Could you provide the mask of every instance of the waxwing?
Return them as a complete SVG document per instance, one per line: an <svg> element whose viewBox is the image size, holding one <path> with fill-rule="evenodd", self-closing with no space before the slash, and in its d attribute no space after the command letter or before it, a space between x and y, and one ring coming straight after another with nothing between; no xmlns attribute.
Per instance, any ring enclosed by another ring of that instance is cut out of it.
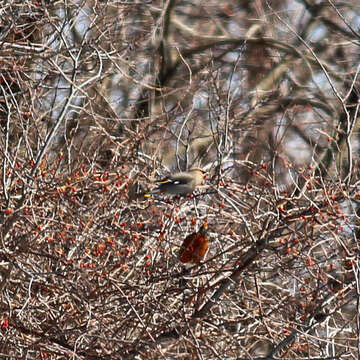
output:
<svg viewBox="0 0 360 360"><path fill-rule="evenodd" d="M176 173L156 182L158 186L148 193L143 196L147 197L151 197L152 194L160 193L176 195L186 195L191 193L195 190L197 186L201 184L204 178L205 170L198 168L193 168L188 171Z"/></svg>

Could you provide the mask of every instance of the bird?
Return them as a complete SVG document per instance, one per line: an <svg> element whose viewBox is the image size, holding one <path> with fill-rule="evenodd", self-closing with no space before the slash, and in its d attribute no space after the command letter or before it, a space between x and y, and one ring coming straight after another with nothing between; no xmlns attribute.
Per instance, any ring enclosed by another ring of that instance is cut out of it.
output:
<svg viewBox="0 0 360 360"><path fill-rule="evenodd" d="M180 249L178 259L179 257L180 262L187 264L199 264L204 257L209 247L209 239L207 235L208 225L206 221L201 227L198 232L193 233L186 237Z"/></svg>
<svg viewBox="0 0 360 360"><path fill-rule="evenodd" d="M169 176L156 182L158 186L149 192L143 195L148 199L152 195L158 193L162 193L174 195L184 195L191 194L195 190L197 186L201 184L204 178L206 171L200 168L193 168L186 172L179 172Z"/></svg>

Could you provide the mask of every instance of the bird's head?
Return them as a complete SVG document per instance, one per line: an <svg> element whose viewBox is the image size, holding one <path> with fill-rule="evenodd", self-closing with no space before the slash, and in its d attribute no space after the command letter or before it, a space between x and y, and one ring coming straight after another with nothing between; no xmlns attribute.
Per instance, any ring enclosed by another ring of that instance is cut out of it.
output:
<svg viewBox="0 0 360 360"><path fill-rule="evenodd" d="M198 180L200 182L204 179L205 179L207 171L201 168L191 168L189 171L189 173L192 173Z"/></svg>

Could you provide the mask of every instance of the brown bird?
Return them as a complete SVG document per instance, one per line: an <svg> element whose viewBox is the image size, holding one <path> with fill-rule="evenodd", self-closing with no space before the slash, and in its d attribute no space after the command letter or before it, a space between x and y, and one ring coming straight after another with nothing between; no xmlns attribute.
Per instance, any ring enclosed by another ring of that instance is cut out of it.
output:
<svg viewBox="0 0 360 360"><path fill-rule="evenodd" d="M184 172L176 173L156 182L158 186L154 189L148 193L143 196L147 197L151 197L152 194L161 193L176 195L186 195L191 193L195 190L197 186L201 184L204 178L205 170L198 168L191 168L188 172Z"/></svg>
<svg viewBox="0 0 360 360"><path fill-rule="evenodd" d="M206 221L201 227L199 231L190 235L186 237L180 249L179 254L179 259L182 263L191 264L199 264L204 257L209 247L209 240L206 234L208 225Z"/></svg>

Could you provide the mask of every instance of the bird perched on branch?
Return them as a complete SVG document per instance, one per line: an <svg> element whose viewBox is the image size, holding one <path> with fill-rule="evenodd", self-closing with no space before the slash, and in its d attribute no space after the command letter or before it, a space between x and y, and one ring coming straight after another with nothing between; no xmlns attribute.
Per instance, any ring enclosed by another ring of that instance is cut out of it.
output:
<svg viewBox="0 0 360 360"><path fill-rule="evenodd" d="M193 168L188 171L176 173L156 182L158 186L154 189L148 193L144 194L144 197L151 197L152 194L161 193L176 195L186 195L191 193L195 190L197 186L201 184L204 178L205 171L200 168Z"/></svg>
<svg viewBox="0 0 360 360"><path fill-rule="evenodd" d="M206 221L201 227L198 232L192 234L186 237L180 249L179 254L179 259L182 263L189 264L199 264L204 257L209 247L209 239L207 236L208 223Z"/></svg>

